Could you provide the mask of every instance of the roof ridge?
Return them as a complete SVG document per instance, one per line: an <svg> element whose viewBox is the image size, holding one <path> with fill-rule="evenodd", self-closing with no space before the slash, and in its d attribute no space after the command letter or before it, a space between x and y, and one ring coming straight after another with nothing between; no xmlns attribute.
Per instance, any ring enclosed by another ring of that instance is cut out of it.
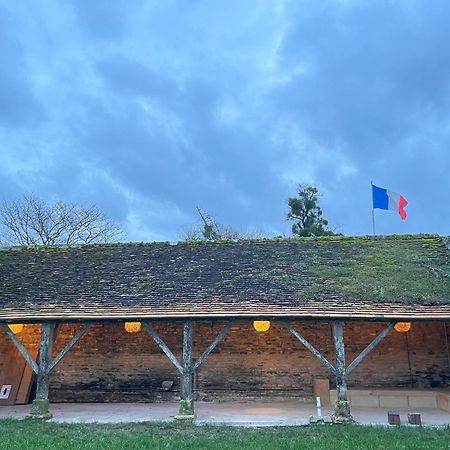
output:
<svg viewBox="0 0 450 450"><path fill-rule="evenodd" d="M401 234L379 235L342 235L330 236L298 237L294 236L286 237L274 237L251 239L208 241L202 240L170 242L171 241L133 242L95 243L91 244L65 244L43 245L17 245L0 247L0 251L17 250L15 251L26 250L63 250L75 248L117 247L132 246L173 246L218 245L254 243L256 244L273 243L310 242L328 242L351 241L359 241L368 240L373 241L380 240L384 241L389 240L401 240L440 239L450 248L450 237L442 236L435 233L420 233L418 234Z"/></svg>

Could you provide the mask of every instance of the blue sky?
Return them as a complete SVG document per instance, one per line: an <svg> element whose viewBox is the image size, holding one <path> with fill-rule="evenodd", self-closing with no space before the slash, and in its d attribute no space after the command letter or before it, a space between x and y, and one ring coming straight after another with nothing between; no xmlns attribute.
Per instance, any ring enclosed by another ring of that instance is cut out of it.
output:
<svg viewBox="0 0 450 450"><path fill-rule="evenodd" d="M336 230L347 234L371 234L371 182L403 194L409 200L407 221L403 222L394 212L375 211L379 233L450 232L450 181L450 4L447 0L427 2L413 0L381 1L336 0L248 1L138 1L74 0L0 1L0 199L10 200L30 191L50 201L62 200L95 205L124 226L126 241L179 240L197 221L196 205L216 216L218 221L242 231L290 235L290 225L285 221L288 197L294 194L298 183L317 183L325 216Z"/></svg>

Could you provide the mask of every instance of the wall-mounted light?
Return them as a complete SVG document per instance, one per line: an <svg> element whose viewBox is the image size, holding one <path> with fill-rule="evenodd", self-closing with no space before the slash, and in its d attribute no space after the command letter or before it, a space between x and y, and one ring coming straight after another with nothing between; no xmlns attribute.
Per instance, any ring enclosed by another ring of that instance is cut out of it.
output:
<svg viewBox="0 0 450 450"><path fill-rule="evenodd" d="M140 331L141 329L141 322L125 322L124 327L127 333L135 333Z"/></svg>
<svg viewBox="0 0 450 450"><path fill-rule="evenodd" d="M8 325L11 330L14 334L18 334L22 332L24 327L23 324L10 324Z"/></svg>
<svg viewBox="0 0 450 450"><path fill-rule="evenodd" d="M410 322L398 322L394 327L394 329L398 332L402 333L410 331L411 327L412 326Z"/></svg>
<svg viewBox="0 0 450 450"><path fill-rule="evenodd" d="M266 332L269 330L271 325L270 321L263 321L259 320L257 321L253 321L253 326L256 331L261 333Z"/></svg>

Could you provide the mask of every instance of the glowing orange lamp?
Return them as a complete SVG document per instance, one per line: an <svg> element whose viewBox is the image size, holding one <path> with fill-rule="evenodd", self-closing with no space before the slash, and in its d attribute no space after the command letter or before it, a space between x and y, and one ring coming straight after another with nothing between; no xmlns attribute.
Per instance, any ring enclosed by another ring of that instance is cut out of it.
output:
<svg viewBox="0 0 450 450"><path fill-rule="evenodd" d="M259 320L257 321L253 321L253 326L256 331L262 333L267 332L270 328L271 324L270 321L263 321Z"/></svg>

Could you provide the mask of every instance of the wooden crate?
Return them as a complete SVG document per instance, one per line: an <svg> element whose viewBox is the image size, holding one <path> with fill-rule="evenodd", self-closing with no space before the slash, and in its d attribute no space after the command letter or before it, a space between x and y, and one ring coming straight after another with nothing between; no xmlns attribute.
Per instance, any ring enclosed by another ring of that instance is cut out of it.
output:
<svg viewBox="0 0 450 450"><path fill-rule="evenodd" d="M313 390L314 396L319 397L320 397L321 401L321 406L325 407L331 405L330 397L330 393L329 380L327 379L321 379L317 378L313 380Z"/></svg>
<svg viewBox="0 0 450 450"><path fill-rule="evenodd" d="M412 425L421 425L421 417L420 413L408 413L408 423Z"/></svg>
<svg viewBox="0 0 450 450"><path fill-rule="evenodd" d="M388 414L388 423L391 425L400 425L401 421L400 420L400 416L399 412L393 411L389 411Z"/></svg>

